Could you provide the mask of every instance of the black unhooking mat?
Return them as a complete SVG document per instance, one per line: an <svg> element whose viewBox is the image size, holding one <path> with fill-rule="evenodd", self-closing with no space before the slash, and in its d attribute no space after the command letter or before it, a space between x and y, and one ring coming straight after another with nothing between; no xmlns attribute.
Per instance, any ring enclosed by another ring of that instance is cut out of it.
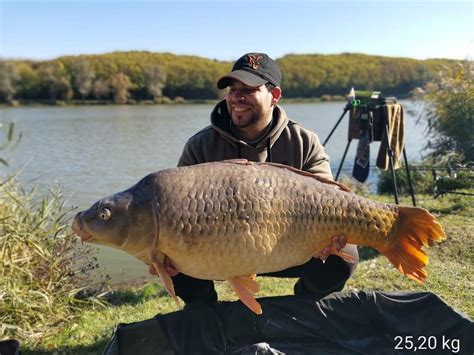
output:
<svg viewBox="0 0 474 355"><path fill-rule="evenodd" d="M130 354L134 355L149 354L337 354L412 354L418 353L441 354L474 354L474 323L467 317L458 313L432 293L361 292L335 293L318 301L292 296L259 298L264 313L257 317L240 302L222 302L212 306L192 306L176 312L157 316L151 319L136 323L119 325L105 351L105 355Z"/></svg>

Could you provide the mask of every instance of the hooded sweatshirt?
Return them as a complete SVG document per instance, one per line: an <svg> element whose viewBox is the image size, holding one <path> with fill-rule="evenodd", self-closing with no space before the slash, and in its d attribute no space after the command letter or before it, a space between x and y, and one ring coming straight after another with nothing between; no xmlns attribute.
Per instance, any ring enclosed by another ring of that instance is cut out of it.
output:
<svg viewBox="0 0 474 355"><path fill-rule="evenodd" d="M288 119L284 110L276 105L273 112L273 121L257 140L251 142L247 142L241 139L234 133L225 100L217 104L211 114L211 125L201 130L189 139L178 162L178 166L187 166L201 163L241 158L256 162L274 162L294 167L327 179L332 179L332 175L329 162L329 158L315 133L304 128L295 122Z"/></svg>

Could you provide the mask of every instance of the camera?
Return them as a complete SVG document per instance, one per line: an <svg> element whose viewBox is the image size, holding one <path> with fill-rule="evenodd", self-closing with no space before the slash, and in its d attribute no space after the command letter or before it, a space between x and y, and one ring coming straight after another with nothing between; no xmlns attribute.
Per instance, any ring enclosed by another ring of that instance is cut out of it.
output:
<svg viewBox="0 0 474 355"><path fill-rule="evenodd" d="M352 100L348 105L350 110L349 127L349 135L348 139L359 139L361 131L365 131L368 130L370 135L370 141L381 141L383 132L385 128L384 126L386 111L387 113L386 106L398 103L395 97L383 97L380 92L375 92L370 93L364 92L358 93L357 99Z"/></svg>

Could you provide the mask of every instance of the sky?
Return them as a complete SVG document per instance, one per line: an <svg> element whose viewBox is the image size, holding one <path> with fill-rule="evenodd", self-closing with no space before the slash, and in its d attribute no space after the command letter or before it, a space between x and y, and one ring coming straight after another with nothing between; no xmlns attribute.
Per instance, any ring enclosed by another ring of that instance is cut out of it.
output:
<svg viewBox="0 0 474 355"><path fill-rule="evenodd" d="M237 1L134 1L91 0L81 1L46 1L0 0L0 58L52 59L63 55L96 54L118 51L139 50L194 55L221 60L235 60L243 54L251 51L268 53L271 57L279 58L287 54L335 54L347 52L422 59L433 58L474 59L474 19L473 1L330 1L241 0Z"/></svg>

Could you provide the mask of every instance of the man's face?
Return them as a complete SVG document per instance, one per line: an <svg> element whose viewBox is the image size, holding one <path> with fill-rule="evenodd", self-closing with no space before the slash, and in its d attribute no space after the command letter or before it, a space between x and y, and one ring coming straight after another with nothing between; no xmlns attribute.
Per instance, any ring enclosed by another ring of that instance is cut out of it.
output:
<svg viewBox="0 0 474 355"><path fill-rule="evenodd" d="M281 92L279 87L269 91L265 85L257 87L251 87L246 85L241 82L234 80L229 87L229 91L226 97L227 108L233 123L238 129L250 135L257 134L266 127L271 120L273 107L278 101Z"/></svg>

